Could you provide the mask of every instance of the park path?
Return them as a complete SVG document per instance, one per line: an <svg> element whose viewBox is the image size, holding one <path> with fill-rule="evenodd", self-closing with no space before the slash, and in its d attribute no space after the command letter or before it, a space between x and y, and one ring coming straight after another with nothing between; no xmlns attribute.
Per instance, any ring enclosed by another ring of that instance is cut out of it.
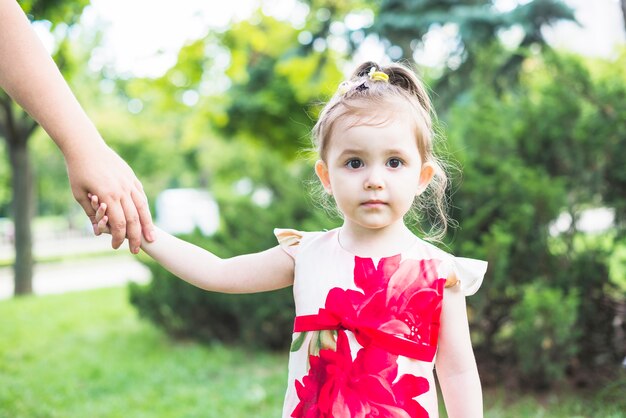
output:
<svg viewBox="0 0 626 418"><path fill-rule="evenodd" d="M34 268L33 285L33 291L35 295L51 294L105 287L119 286L131 281L142 283L149 281L150 277L149 270L124 248L116 251L110 248L110 237L95 237L91 236L41 241L35 243L34 252L36 258L64 257L62 261L37 263ZM1 267L0 272L0 300L12 297L13 293L13 267ZM5 259L12 256L14 250L8 245L0 245L0 258Z"/></svg>

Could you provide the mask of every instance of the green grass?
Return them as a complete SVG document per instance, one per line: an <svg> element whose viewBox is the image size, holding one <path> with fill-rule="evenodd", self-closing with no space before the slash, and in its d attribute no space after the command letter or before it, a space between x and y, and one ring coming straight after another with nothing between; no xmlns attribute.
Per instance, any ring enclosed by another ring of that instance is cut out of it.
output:
<svg viewBox="0 0 626 418"><path fill-rule="evenodd" d="M148 323L137 318L135 311L128 303L125 288L108 289L41 297L30 297L0 302L0 418L97 417L221 417L279 417L285 388L287 355L267 353L217 345L207 346L191 342L174 342ZM516 394L498 388L485 390L485 418L570 418L574 417L613 418L626 417L625 389L626 378L608 387L591 393L554 392L540 396Z"/></svg>
<svg viewBox="0 0 626 418"><path fill-rule="evenodd" d="M125 288L110 289L42 297L32 297L0 302L0 418L82 417L276 417L280 415L286 380L286 355L252 352L215 345L210 347L188 342L173 342L149 324L138 319L132 307L128 305Z"/></svg>
<svg viewBox="0 0 626 418"><path fill-rule="evenodd" d="M623 399L626 387L626 378L610 387L591 392L574 393L567 391L561 392L557 391L541 394L526 393L526 394L512 393L500 388L490 388L485 391L485 418L626 418L626 403Z"/></svg>

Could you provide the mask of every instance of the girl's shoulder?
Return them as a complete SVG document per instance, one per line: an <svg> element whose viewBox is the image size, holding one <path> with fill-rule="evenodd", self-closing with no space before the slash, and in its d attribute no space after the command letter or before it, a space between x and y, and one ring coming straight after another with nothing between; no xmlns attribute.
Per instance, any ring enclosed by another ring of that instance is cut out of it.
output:
<svg viewBox="0 0 626 418"><path fill-rule="evenodd" d="M287 228L274 228L274 234L280 247L291 256L295 258L296 254L302 251L303 248L310 246L316 243L322 244L326 241L331 241L335 230L325 231L303 231Z"/></svg>
<svg viewBox="0 0 626 418"><path fill-rule="evenodd" d="M427 259L434 259L439 261L438 274L443 278L450 279L450 284L460 283L461 289L466 296L474 294L482 284L488 265L487 261L470 258L456 256L438 247L431 243L418 238L418 244L416 247L416 252L420 258Z"/></svg>

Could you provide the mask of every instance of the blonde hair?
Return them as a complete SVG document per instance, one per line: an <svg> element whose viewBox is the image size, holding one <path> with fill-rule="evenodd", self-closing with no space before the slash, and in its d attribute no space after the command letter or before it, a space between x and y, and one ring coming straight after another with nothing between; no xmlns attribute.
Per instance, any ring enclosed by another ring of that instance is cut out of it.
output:
<svg viewBox="0 0 626 418"><path fill-rule="evenodd" d="M359 118L376 116L376 109L381 109L389 113L390 105L399 106L407 110L414 123L415 136L423 164L430 163L434 170L434 176L425 192L415 199L412 212L420 227L421 213L427 214L431 220L431 227L428 232L421 230L427 235L427 239L438 241L444 237L448 226L448 218L446 208L446 191L448 180L443 164L434 154L434 144L436 137L433 127L433 121L436 116L426 89L413 70L399 63L381 66L373 62L365 62L356 69L348 81L344 81L322 110L312 132L313 144L318 155L325 161L331 136L338 120L347 117L355 117ZM376 72L386 74L389 80L383 78L369 75Z"/></svg>

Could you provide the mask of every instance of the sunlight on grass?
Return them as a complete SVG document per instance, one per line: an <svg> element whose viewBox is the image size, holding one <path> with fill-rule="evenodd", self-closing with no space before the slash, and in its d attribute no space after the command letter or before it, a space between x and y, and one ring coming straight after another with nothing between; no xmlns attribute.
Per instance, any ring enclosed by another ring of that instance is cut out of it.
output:
<svg viewBox="0 0 626 418"><path fill-rule="evenodd" d="M0 302L0 328L4 332L0 344L0 417L247 417L278 417L280 413L286 378L286 355L247 351L216 345L207 347L192 342L173 342L149 324L138 319L134 309L128 304L125 288L110 289L43 297L33 297Z"/></svg>

